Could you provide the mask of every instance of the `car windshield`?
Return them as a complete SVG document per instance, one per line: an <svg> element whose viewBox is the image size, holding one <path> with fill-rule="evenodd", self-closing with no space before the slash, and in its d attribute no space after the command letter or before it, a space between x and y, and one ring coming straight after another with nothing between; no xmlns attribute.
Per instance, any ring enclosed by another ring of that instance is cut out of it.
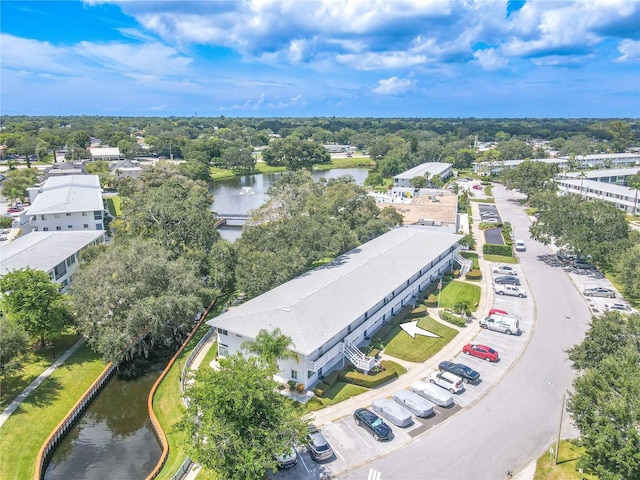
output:
<svg viewBox="0 0 640 480"><path fill-rule="evenodd" d="M487 348L488 352L492 354L497 352L494 351L496 350L494 350L491 348Z"/></svg>
<svg viewBox="0 0 640 480"><path fill-rule="evenodd" d="M376 418L371 424L372 427L377 427L381 425L382 424L382 420L380 418Z"/></svg>

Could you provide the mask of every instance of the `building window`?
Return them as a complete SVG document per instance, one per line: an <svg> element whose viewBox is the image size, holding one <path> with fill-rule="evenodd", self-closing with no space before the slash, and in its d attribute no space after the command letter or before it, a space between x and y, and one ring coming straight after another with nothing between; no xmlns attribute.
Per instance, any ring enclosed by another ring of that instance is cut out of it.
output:
<svg viewBox="0 0 640 480"><path fill-rule="evenodd" d="M56 231L61 231L61 226L57 226L56 229Z"/></svg>
<svg viewBox="0 0 640 480"><path fill-rule="evenodd" d="M308 379L312 377L315 373L314 371L308 370L307 377Z"/></svg>
<svg viewBox="0 0 640 480"><path fill-rule="evenodd" d="M66 287L68 285L68 281L69 280L65 279L61 282L61 287Z"/></svg>
<svg viewBox="0 0 640 480"><path fill-rule="evenodd" d="M82 212L82 216L87 216L87 212Z"/></svg>
<svg viewBox="0 0 640 480"><path fill-rule="evenodd" d="M83 227L84 229L88 229L88 224L84 224Z"/></svg>
<svg viewBox="0 0 640 480"><path fill-rule="evenodd" d="M66 269L65 262L61 262L61 263L54 267L54 271L55 279L56 281L66 274L67 270Z"/></svg>
<svg viewBox="0 0 640 480"><path fill-rule="evenodd" d="M297 380L298 376L298 372L296 370L292 370L291 373L291 379L296 380Z"/></svg>
<svg viewBox="0 0 640 480"><path fill-rule="evenodd" d="M102 230L103 228L103 227L101 223L97 223L96 226L96 230Z"/></svg>
<svg viewBox="0 0 640 480"><path fill-rule="evenodd" d="M218 354L221 356L225 357L229 355L229 353L228 346L220 343L218 349Z"/></svg>
<svg viewBox="0 0 640 480"><path fill-rule="evenodd" d="M66 216L69 217L73 214L70 213L66 213Z"/></svg>
<svg viewBox="0 0 640 480"><path fill-rule="evenodd" d="M43 227L43 231L47 231L50 229L47 227ZM38 231L38 228L36 227L35 231Z"/></svg>
<svg viewBox="0 0 640 480"><path fill-rule="evenodd" d="M228 332L226 330L222 329L218 329L218 333L221 335L226 335L224 336L228 335Z"/></svg>
<svg viewBox="0 0 640 480"><path fill-rule="evenodd" d="M71 229L74 227L72 225L67 225L69 226L66 228Z"/></svg>
<svg viewBox="0 0 640 480"><path fill-rule="evenodd" d="M94 211L94 220L101 220L102 218L102 212L100 211Z"/></svg>
<svg viewBox="0 0 640 480"><path fill-rule="evenodd" d="M66 259L66 265L69 266L70 266L75 263L76 259L75 260L75 255L72 255Z"/></svg>
<svg viewBox="0 0 640 480"><path fill-rule="evenodd" d="M45 216L43 215L41 215L41 220L44 221L45 220Z"/></svg>

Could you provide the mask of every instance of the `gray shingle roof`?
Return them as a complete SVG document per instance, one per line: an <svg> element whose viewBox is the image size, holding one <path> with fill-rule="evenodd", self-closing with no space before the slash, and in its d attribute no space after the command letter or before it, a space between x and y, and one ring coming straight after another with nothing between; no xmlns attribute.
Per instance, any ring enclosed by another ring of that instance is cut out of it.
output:
<svg viewBox="0 0 640 480"><path fill-rule="evenodd" d="M309 355L330 340L404 282L439 255L458 242L460 235L411 226L397 228L337 258L331 263L308 272L225 313L206 323L254 339L260 329L272 330L277 327L286 335L291 337L294 345L293 350L304 355Z"/></svg>

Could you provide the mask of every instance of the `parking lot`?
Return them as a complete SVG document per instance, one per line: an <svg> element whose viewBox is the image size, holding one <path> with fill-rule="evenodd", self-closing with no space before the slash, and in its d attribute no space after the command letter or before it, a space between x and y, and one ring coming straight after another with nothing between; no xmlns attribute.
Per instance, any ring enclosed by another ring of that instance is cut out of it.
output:
<svg viewBox="0 0 640 480"><path fill-rule="evenodd" d="M499 332L480 329L475 321L467 327L478 333L473 339L473 343L483 344L491 347L499 352L499 361L490 362L458 352L453 358L438 358L438 361L449 360L467 365L480 373L480 380L472 384L465 383L463 391L453 395L455 403L452 407L446 408L435 406L433 415L427 418L412 417L413 421L409 426L402 428L385 421L392 428L394 436L390 441L377 442L367 430L356 425L352 414L343 415L324 425L320 428L334 450L333 458L320 464L313 462L303 446L298 449L299 459L297 466L276 473L273 478L295 479L324 478L364 464L372 458L385 454L400 447L414 438L436 426L476 401L502 378L517 359L524 349L532 331L533 321L533 300L529 298L508 297L496 295L490 307L500 309L519 319L521 333L517 335L509 335ZM426 367L418 367L420 371L420 378L425 379L434 370ZM523 283L522 288L527 289L526 282L518 265L513 265ZM402 376L395 391L400 390L408 383L400 383ZM359 406L371 409L371 400ZM477 312L478 319L486 314L488 311ZM493 268L500 264L491 264Z"/></svg>

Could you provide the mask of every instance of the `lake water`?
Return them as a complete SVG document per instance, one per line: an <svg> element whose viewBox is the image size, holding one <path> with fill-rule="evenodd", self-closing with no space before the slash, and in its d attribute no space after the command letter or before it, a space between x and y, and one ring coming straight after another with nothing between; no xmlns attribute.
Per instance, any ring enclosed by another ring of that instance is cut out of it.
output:
<svg viewBox="0 0 640 480"><path fill-rule="evenodd" d="M151 388L159 374L154 371L134 380L122 380L115 376L111 378L78 421L56 448L44 476L44 480L58 480L79 479L88 480L145 478L157 464L161 454L161 449L152 427L147 407L147 399Z"/></svg>
<svg viewBox="0 0 640 480"><path fill-rule="evenodd" d="M245 214L254 209L258 208L268 200L267 190L274 184L281 175L279 172L275 174L264 174L248 175L216 181L211 190L214 197L214 202L212 208L214 212L229 214ZM312 171L312 176L315 181L321 178L336 178L346 175L351 175L359 186L363 184L368 175L368 168L350 168L348 169L335 169L324 171ZM222 237L230 241L235 241L242 233L241 229L232 227L227 228L223 227L219 230Z"/></svg>

